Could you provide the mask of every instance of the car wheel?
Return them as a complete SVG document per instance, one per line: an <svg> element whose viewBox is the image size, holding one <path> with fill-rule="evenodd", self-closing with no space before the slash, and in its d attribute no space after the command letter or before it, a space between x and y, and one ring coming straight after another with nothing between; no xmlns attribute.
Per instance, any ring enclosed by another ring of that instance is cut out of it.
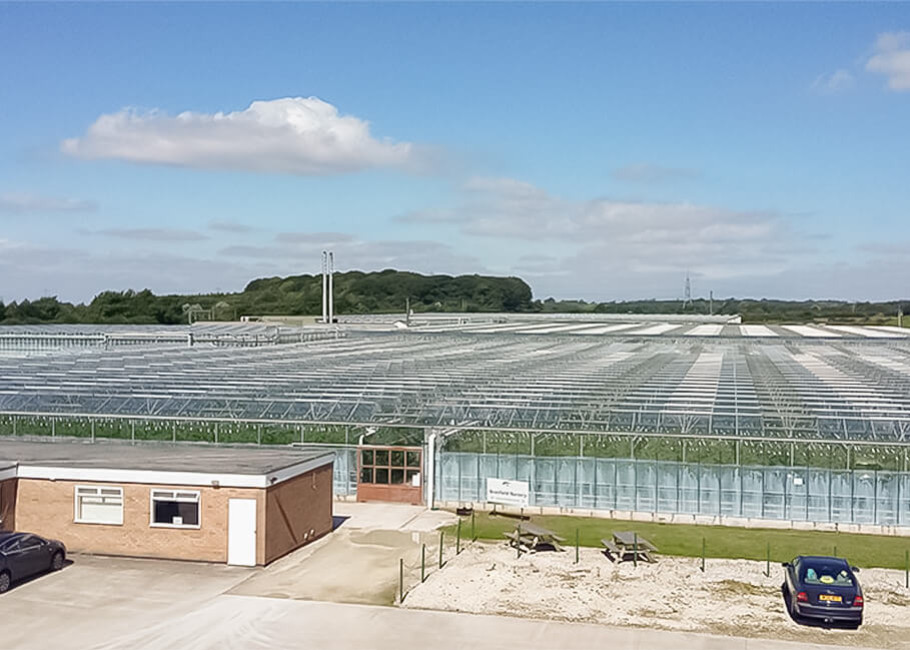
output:
<svg viewBox="0 0 910 650"><path fill-rule="evenodd" d="M0 572L0 593L5 593L10 587L11 583L11 579L10 575L8 571Z"/></svg>
<svg viewBox="0 0 910 650"><path fill-rule="evenodd" d="M51 567L50 567L52 571L58 571L63 568L64 562L64 554L60 551L54 552L51 562Z"/></svg>

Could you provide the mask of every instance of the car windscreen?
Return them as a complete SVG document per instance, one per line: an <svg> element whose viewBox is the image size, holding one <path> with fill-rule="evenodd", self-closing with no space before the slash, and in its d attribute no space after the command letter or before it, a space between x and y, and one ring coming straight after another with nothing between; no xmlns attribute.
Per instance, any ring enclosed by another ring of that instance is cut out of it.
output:
<svg viewBox="0 0 910 650"><path fill-rule="evenodd" d="M853 578L845 564L813 560L800 562L800 580L806 585L845 587L854 587Z"/></svg>

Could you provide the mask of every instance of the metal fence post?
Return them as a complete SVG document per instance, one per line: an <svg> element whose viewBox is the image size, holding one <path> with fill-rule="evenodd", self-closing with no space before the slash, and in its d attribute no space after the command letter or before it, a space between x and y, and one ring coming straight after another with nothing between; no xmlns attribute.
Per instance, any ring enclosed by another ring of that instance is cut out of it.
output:
<svg viewBox="0 0 910 650"><path fill-rule="evenodd" d="M400 558L399 583L399 605L403 602L404 595L403 586L403 572L404 574L403 558Z"/></svg>
<svg viewBox="0 0 910 650"><path fill-rule="evenodd" d="M440 531L439 555L439 569L443 568L443 553L444 535L444 531Z"/></svg>
<svg viewBox="0 0 910 650"><path fill-rule="evenodd" d="M575 564L578 564L579 560L579 530L580 529L576 528L575 545Z"/></svg>
<svg viewBox="0 0 910 650"><path fill-rule="evenodd" d="M770 577L770 542L768 542L766 549L766 571L765 573L766 577Z"/></svg>
<svg viewBox="0 0 910 650"><path fill-rule="evenodd" d="M461 550L460 546L461 538L461 527L462 521L460 517L458 520L457 527L456 550L456 556L460 554Z"/></svg>
<svg viewBox="0 0 910 650"><path fill-rule="evenodd" d="M910 550L905 550L905 588L910 589Z"/></svg>
<svg viewBox="0 0 910 650"><path fill-rule="evenodd" d="M706 541L704 536L703 538L702 549L702 554L701 571L705 573L705 563L706 545Z"/></svg>
<svg viewBox="0 0 910 650"><path fill-rule="evenodd" d="M421 583L425 582L425 562L426 548L426 544L423 544L421 551Z"/></svg>
<svg viewBox="0 0 910 650"><path fill-rule="evenodd" d="M471 518L471 530L472 542L477 540L475 539L477 539L475 531L475 513L472 507Z"/></svg>
<svg viewBox="0 0 910 650"><path fill-rule="evenodd" d="M638 550L638 543L637 532L633 532L633 566L637 568Z"/></svg>

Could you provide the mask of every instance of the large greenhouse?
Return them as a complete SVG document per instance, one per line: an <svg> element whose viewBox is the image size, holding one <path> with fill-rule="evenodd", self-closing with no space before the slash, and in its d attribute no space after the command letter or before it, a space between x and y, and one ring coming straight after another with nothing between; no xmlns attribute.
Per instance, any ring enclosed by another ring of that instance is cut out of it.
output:
<svg viewBox="0 0 910 650"><path fill-rule="evenodd" d="M417 484L424 503L483 503L488 478L527 481L530 505L571 510L705 515L752 519L910 526L910 338L900 329L845 326L749 326L728 318L687 320L539 319L476 316L394 326L379 319L323 330L253 326L105 330L21 328L0 333L0 408L0 433L8 435L140 441L318 445L336 448L335 492L352 496L363 483ZM420 463L410 461L409 449L420 451Z"/></svg>

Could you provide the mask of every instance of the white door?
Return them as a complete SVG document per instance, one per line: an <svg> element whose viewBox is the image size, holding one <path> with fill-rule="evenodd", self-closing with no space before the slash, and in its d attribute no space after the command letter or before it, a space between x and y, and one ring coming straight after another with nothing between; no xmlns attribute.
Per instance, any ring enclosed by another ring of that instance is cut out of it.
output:
<svg viewBox="0 0 910 650"><path fill-rule="evenodd" d="M256 499L229 499L228 546L228 558L227 563L231 565L256 566Z"/></svg>

